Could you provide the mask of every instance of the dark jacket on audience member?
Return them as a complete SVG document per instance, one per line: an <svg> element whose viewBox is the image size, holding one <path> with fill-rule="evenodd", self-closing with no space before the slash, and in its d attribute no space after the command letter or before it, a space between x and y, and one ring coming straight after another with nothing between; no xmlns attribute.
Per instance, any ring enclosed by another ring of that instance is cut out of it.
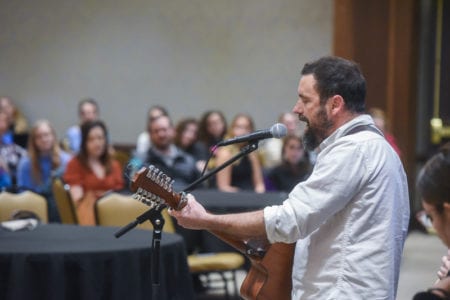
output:
<svg viewBox="0 0 450 300"><path fill-rule="evenodd" d="M196 167L194 158L190 155L172 144L171 149L171 155L165 155L161 153L152 146L147 153L144 166L153 165L175 181L173 187L175 191L181 191L185 187L197 179L200 175L200 174Z"/></svg>

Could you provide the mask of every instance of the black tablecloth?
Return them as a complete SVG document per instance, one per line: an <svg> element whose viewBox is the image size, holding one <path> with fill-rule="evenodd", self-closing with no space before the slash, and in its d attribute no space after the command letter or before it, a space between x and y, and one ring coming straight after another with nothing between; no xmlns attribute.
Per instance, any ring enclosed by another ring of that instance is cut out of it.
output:
<svg viewBox="0 0 450 300"><path fill-rule="evenodd" d="M287 194L283 192L268 192L259 194L251 191L241 191L233 193L227 192L222 192L215 190L202 189L191 192L201 204L207 209L215 213L233 213L257 210L271 205L279 205L287 198Z"/></svg>
<svg viewBox="0 0 450 300"><path fill-rule="evenodd" d="M118 239L113 236L119 228L111 227L90 227L54 224L56 225L41 225L32 231L11 232L0 229L0 299L46 299L105 299L124 299L129 300L140 299L153 300L168 299L195 299L186 258L185 246L182 239L179 235L163 233L161 244L160 286L152 287L151 274L151 231L134 229Z"/></svg>

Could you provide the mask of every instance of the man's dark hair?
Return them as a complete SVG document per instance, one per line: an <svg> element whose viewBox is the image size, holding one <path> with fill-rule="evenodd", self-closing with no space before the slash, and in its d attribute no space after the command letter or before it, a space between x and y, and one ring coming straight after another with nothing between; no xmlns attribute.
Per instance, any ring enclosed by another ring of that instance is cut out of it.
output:
<svg viewBox="0 0 450 300"><path fill-rule="evenodd" d="M358 65L354 62L337 57L330 56L326 56L310 63L305 64L301 72L301 75L308 75L312 74L317 82L316 87L321 99L321 103L323 103L330 97L334 95L340 95L344 99L347 109L353 112L361 113L365 111L365 106L366 84L365 79Z"/></svg>
<svg viewBox="0 0 450 300"><path fill-rule="evenodd" d="M83 106L86 104L90 104L94 106L98 114L99 110L99 108L98 104L96 100L92 98L84 98L80 100L78 104L78 113L81 114Z"/></svg>
<svg viewBox="0 0 450 300"><path fill-rule="evenodd" d="M148 126L149 124L148 130L149 128L150 132L153 125L156 121L161 119L163 118L167 118L169 122L170 127L172 127L174 126L172 121L170 117L171 116L165 115L159 115L159 116L152 118L149 119L149 122Z"/></svg>

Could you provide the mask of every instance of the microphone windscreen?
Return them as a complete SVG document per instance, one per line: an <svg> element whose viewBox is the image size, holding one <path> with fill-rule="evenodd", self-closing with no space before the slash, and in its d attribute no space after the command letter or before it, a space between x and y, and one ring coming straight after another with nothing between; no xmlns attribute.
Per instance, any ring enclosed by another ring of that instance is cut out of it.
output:
<svg viewBox="0 0 450 300"><path fill-rule="evenodd" d="M270 129L270 131L274 138L282 138L286 136L287 134L287 128L284 124L280 123L275 123Z"/></svg>

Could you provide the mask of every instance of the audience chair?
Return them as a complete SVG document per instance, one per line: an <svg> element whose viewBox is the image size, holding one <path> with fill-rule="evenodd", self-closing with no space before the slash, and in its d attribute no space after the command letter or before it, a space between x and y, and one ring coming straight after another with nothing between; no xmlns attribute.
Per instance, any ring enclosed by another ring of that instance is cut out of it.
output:
<svg viewBox="0 0 450 300"><path fill-rule="evenodd" d="M113 153L112 157L118 161L122 168L124 171L130 159L130 154L124 151L120 150L114 150Z"/></svg>
<svg viewBox="0 0 450 300"><path fill-rule="evenodd" d="M245 259L242 254L235 252L212 252L210 253L204 253L192 254L188 256L188 263L191 274L195 274L204 278L207 290L208 289L222 288L225 293L225 299L231 299L232 295L234 299L238 294L240 289L237 285L236 272L244 267ZM173 221L168 214L165 218L165 224L173 224ZM229 283L233 286L233 295L230 294L228 288ZM174 225L168 227L171 228L175 228Z"/></svg>
<svg viewBox="0 0 450 300"><path fill-rule="evenodd" d="M235 292L238 292L236 277L236 271L242 268L245 262L244 256L238 253L232 252L217 253L197 254L188 256L188 265L192 274L204 275L208 289L214 286L214 278L211 277L212 273L219 274L227 299L231 299L228 290L228 283L232 282ZM96 212L97 224L101 226L124 226L135 220L141 214L149 209L148 206L136 200L130 195L125 195L117 193L111 193L97 200L95 210ZM170 233L175 233L175 227L171 217L167 214L167 209L163 209L162 213L165 223L163 230ZM137 228L152 230L153 228L150 222L145 222L137 226Z"/></svg>
<svg viewBox="0 0 450 300"><path fill-rule="evenodd" d="M54 178L52 181L52 188L53 194L57 207L61 219L61 223L66 224L78 224L78 220L75 208L69 190L70 188L68 184L65 184L61 178Z"/></svg>
<svg viewBox="0 0 450 300"><path fill-rule="evenodd" d="M232 284L233 290L233 296L236 297L239 292L239 288L237 284L236 272L244 267L245 260L244 256L235 252L220 252L216 253L207 253L193 254L188 256L188 265L192 274L197 274L204 277L207 289L222 288L225 293L225 299L231 299L231 295L228 289L228 283ZM219 282L219 286L214 285L215 282ZM215 274L219 276L214 277Z"/></svg>
<svg viewBox="0 0 450 300"><path fill-rule="evenodd" d="M106 195L101 198L96 202L95 211L98 226L117 226L121 227L126 225L135 220L135 219L150 208L146 205L136 200L130 195L126 195L114 192ZM137 228L153 230L153 225L149 222L144 222L138 225ZM164 230L168 232L173 232L175 231L173 223L165 223ZM165 220L169 217L165 208L162 213Z"/></svg>
<svg viewBox="0 0 450 300"><path fill-rule="evenodd" d="M0 221L4 221L11 220L12 216L19 211L29 211L35 213L39 218L42 223L48 223L47 201L44 196L38 194L31 191L26 191L16 194L5 192L0 192Z"/></svg>

